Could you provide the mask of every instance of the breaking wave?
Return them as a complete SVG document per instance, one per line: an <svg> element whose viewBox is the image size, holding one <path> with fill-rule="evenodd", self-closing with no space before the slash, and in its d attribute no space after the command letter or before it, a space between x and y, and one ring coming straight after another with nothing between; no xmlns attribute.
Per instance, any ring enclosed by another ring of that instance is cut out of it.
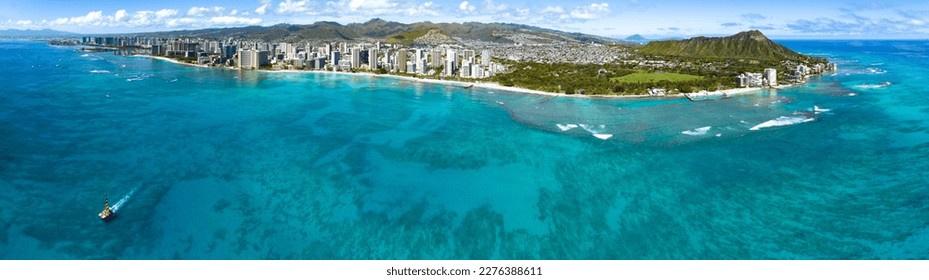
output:
<svg viewBox="0 0 929 280"><path fill-rule="evenodd" d="M578 127L578 125L576 124L556 124L557 127L562 131L567 131Z"/></svg>
<svg viewBox="0 0 929 280"><path fill-rule="evenodd" d="M876 84L865 84L857 85L854 87L861 89L873 89L884 88L889 86L893 83L889 82L882 82L884 83Z"/></svg>
<svg viewBox="0 0 929 280"><path fill-rule="evenodd" d="M709 126L704 126L706 127L702 127L691 130L689 130L681 132L682 134L689 135L697 136L700 135L704 135L713 127Z"/></svg>
<svg viewBox="0 0 929 280"><path fill-rule="evenodd" d="M605 130L605 125L593 125L583 124L579 124L580 127L589 132L593 134L597 134L603 132L604 128Z"/></svg>
<svg viewBox="0 0 929 280"><path fill-rule="evenodd" d="M593 133L595 134L591 134L595 137L604 140L606 140L612 137L614 135L612 134L607 134L597 133Z"/></svg>

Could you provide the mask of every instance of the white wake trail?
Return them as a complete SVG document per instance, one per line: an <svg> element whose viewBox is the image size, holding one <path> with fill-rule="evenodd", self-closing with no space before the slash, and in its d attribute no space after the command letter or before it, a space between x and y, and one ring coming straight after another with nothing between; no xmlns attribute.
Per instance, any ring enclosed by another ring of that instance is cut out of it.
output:
<svg viewBox="0 0 929 280"><path fill-rule="evenodd" d="M131 197L134 193L136 191L137 187L133 189L130 192L122 198L111 207L112 212L117 212Z"/></svg>

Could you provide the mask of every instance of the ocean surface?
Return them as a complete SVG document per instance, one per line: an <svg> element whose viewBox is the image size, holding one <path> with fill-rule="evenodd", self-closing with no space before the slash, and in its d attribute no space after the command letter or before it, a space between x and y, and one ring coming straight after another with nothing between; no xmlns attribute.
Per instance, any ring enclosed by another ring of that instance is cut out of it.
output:
<svg viewBox="0 0 929 280"><path fill-rule="evenodd" d="M838 62L839 72L813 78L805 85L712 101L692 102L682 99L599 99L544 96L423 83L388 78L316 73L274 73L196 68L146 58L76 52L73 47L53 47L42 42L0 41L0 214L0 259L929 259L929 41L782 41L787 47ZM104 224L98 217L107 195L118 219Z"/></svg>

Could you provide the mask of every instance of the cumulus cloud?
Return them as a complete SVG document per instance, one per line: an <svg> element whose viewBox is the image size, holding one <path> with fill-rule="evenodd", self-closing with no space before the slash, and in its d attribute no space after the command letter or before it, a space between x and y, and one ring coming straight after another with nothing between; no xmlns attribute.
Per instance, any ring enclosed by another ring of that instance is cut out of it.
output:
<svg viewBox="0 0 929 280"><path fill-rule="evenodd" d="M310 8L308 4L309 4L307 0L297 1L290 0L286 0L279 3L278 7L275 11L275 13L282 14L286 14L303 13L309 11ZM263 12L258 13L263 15Z"/></svg>
<svg viewBox="0 0 929 280"><path fill-rule="evenodd" d="M25 26L32 25L32 21L30 20L20 20L15 23L16 25L20 25Z"/></svg>
<svg viewBox="0 0 929 280"><path fill-rule="evenodd" d="M192 7L188 10L187 14L188 16L192 16L196 17L203 16L205 12L209 11L211 9L204 7Z"/></svg>
<svg viewBox="0 0 929 280"><path fill-rule="evenodd" d="M574 9L570 14L573 17L579 19L595 19L605 15L609 13L609 3L594 3L587 6L580 6Z"/></svg>
<svg viewBox="0 0 929 280"><path fill-rule="evenodd" d="M469 1L462 1L459 6L459 10L460 10L467 13L471 13L475 11L476 7L468 2Z"/></svg>
<svg viewBox="0 0 929 280"><path fill-rule="evenodd" d="M405 13L410 16L419 16L424 15L435 16L439 14L437 11L432 10L433 2L429 1L421 4L415 7L407 9Z"/></svg>
<svg viewBox="0 0 929 280"><path fill-rule="evenodd" d="M254 10L256 14L263 15L265 14L267 9L270 4L264 4Z"/></svg>
<svg viewBox="0 0 929 280"><path fill-rule="evenodd" d="M103 19L103 15L102 11L93 11L84 16L73 17L68 20L68 23L79 25L98 25Z"/></svg>
<svg viewBox="0 0 929 280"><path fill-rule="evenodd" d="M172 17L178 14L178 11L173 9L162 9L155 12L154 13L156 19L163 19L168 17Z"/></svg>
<svg viewBox="0 0 929 280"><path fill-rule="evenodd" d="M191 28L221 26L248 25L256 25L263 21L259 18L239 17L231 15L225 15L225 9L221 7L206 8L202 7L194 7L186 12L184 16L179 16L178 10L170 9L163 9L155 11L147 10L138 11L131 13L126 10L119 10L111 15L105 14L101 11L92 11L83 16L58 18L53 20L43 20L34 26L45 27L84 27L88 26L103 27L144 28L156 27L179 28ZM210 17L204 16L212 13L216 15ZM230 14L237 14L236 10Z"/></svg>
<svg viewBox="0 0 929 280"><path fill-rule="evenodd" d="M562 7L558 6L551 6L544 8L541 12L544 14L556 14L560 15L565 13L565 11Z"/></svg>
<svg viewBox="0 0 929 280"><path fill-rule="evenodd" d="M127 16L127 11L123 9L124 10L118 10L114 15L114 20L117 21L123 21Z"/></svg>

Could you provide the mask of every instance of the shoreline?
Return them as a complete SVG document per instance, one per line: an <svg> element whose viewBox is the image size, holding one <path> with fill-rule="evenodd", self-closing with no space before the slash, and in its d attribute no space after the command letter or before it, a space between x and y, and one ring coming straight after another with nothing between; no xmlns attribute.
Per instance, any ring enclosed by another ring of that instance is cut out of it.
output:
<svg viewBox="0 0 929 280"><path fill-rule="evenodd" d="M662 96L642 95L589 95L557 93L501 85L495 82L467 82L448 80L439 80L428 78L403 76L388 74L380 74L369 72L354 72L311 70L272 70L256 69L254 70L247 70L268 73L280 72L281 73L324 73L346 75L372 77L389 78L409 81L461 87L466 90L469 87L529 94L559 97L582 98L609 99L672 99L687 98L686 94L694 94L692 93L684 93L670 94ZM154 59L182 65L203 68L215 68L227 70L242 70L234 67L222 67L203 65L184 62L165 57L139 54L129 56L132 57L141 57ZM762 87L757 87L753 88L736 88L715 91L727 95L745 94L766 89ZM792 86L794 85L778 85L775 89Z"/></svg>

